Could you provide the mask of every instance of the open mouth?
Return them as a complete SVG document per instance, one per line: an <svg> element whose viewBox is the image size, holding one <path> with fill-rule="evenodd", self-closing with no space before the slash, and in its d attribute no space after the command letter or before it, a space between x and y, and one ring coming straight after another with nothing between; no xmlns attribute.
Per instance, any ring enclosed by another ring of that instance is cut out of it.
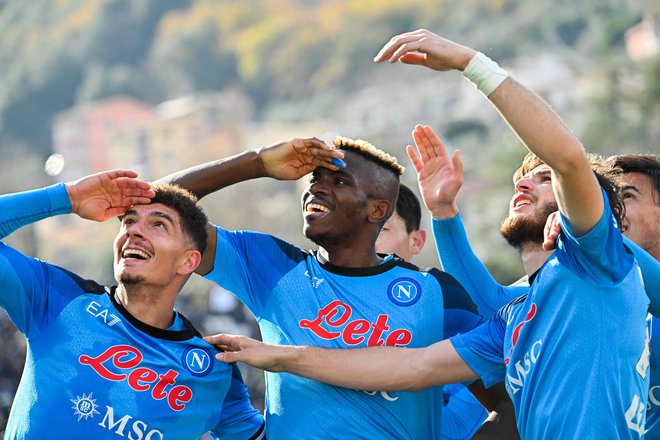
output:
<svg viewBox="0 0 660 440"><path fill-rule="evenodd" d="M327 213L330 211L328 207L315 203L309 203L306 207L305 211L308 213Z"/></svg>
<svg viewBox="0 0 660 440"><path fill-rule="evenodd" d="M147 260L151 258L151 255L144 251L139 249L133 248L127 248L122 251L121 257L125 260Z"/></svg>
<svg viewBox="0 0 660 440"><path fill-rule="evenodd" d="M525 206L528 206L532 204L532 203L531 199L527 196L523 195L520 195L514 199L513 206L514 210L515 209Z"/></svg>

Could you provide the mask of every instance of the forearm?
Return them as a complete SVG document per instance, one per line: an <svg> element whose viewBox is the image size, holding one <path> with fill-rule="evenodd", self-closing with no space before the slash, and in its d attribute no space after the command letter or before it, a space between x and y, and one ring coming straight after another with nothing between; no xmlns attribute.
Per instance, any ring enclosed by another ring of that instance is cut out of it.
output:
<svg viewBox="0 0 660 440"><path fill-rule="evenodd" d="M283 347L282 355L278 359L277 366L272 370L288 372L314 380L352 389L394 391L415 391L447 383L460 382L476 378L476 376L457 354L448 339L428 347L417 349L390 347L373 347L354 349L325 349L309 347Z"/></svg>
<svg viewBox="0 0 660 440"><path fill-rule="evenodd" d="M71 212L71 204L64 184L58 184L47 188L0 196L0 238L5 237L21 227L52 216L64 214Z"/></svg>
<svg viewBox="0 0 660 440"><path fill-rule="evenodd" d="M568 174L577 168L590 169L582 144L570 131L547 103L531 91L511 78L507 78L504 82L491 93L488 97L497 110L524 144L531 151L558 174Z"/></svg>
<svg viewBox="0 0 660 440"><path fill-rule="evenodd" d="M531 91L511 78L507 78L487 96L512 129L529 150L537 156L552 169L553 179L553 187L559 207L574 228L576 234L580 235L589 231L598 221L603 211L603 205L599 186L583 147L579 140L574 136L548 104Z"/></svg>
<svg viewBox="0 0 660 440"><path fill-rule="evenodd" d="M190 191L200 199L209 194L239 182L267 176L257 150L250 150L237 155L215 161L202 164L166 176L156 181L178 185Z"/></svg>

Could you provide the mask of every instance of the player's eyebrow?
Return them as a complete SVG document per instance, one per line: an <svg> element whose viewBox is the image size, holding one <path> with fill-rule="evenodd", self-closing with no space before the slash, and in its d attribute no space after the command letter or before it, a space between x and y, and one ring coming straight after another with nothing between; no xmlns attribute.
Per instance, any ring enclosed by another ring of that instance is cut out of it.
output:
<svg viewBox="0 0 660 440"><path fill-rule="evenodd" d="M640 190L635 186L633 185L626 185L622 187L621 188L620 192L628 191L632 191L638 193L636 194L641 194Z"/></svg>

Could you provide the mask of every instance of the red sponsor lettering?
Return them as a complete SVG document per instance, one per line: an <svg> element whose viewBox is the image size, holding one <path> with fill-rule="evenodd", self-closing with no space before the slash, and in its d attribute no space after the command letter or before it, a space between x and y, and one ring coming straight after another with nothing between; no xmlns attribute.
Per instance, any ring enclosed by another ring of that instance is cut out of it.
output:
<svg viewBox="0 0 660 440"><path fill-rule="evenodd" d="M412 341L412 333L406 329L395 329L389 335L385 335L390 329L388 322L389 316L385 314L379 315L376 321L372 323L365 319L350 320L352 313L351 307L339 300L334 300L324 307L320 309L315 319L311 320L304 319L298 322L300 327L308 329L322 339L333 340L341 337L342 341L348 345L357 345L367 340L367 346L406 346Z"/></svg>
<svg viewBox="0 0 660 440"><path fill-rule="evenodd" d="M151 389L151 394L154 399L161 400L167 397L167 402L171 409L179 411L185 408L185 404L193 398L193 392L185 385L175 385L179 373L171 369L164 373L160 374L153 370L145 367L138 367L142 361L143 357L140 351L134 347L127 345L117 345L109 348L96 357L85 355L79 356L79 364L88 365L98 374L105 379L113 381L121 381L126 380L130 388L136 391L143 392ZM118 373L110 371L106 365L111 365L120 370L131 370L126 372Z"/></svg>

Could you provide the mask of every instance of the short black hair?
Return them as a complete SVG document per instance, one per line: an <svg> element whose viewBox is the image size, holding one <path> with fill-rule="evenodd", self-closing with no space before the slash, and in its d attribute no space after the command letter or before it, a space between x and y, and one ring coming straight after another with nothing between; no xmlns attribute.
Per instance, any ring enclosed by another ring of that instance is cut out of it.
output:
<svg viewBox="0 0 660 440"><path fill-rule="evenodd" d="M404 220L407 233L409 234L416 230L420 229L421 221L421 205L418 198L410 188L401 182L399 189L395 212Z"/></svg>
<svg viewBox="0 0 660 440"><path fill-rule="evenodd" d="M197 202L197 198L190 192L178 186L165 183L151 184L152 190L156 193L155 197L151 200L151 204L158 203L168 207L172 209L178 213L183 233L192 240L196 248L202 253L205 251L208 240L208 232L207 228L208 220L203 210Z"/></svg>
<svg viewBox="0 0 660 440"><path fill-rule="evenodd" d="M637 173L645 175L650 179L652 186L655 190L657 200L656 203L660 206L660 156L652 154L625 154L623 155L617 155L607 158L607 162L612 165L614 174L617 178L622 174L633 173Z"/></svg>

